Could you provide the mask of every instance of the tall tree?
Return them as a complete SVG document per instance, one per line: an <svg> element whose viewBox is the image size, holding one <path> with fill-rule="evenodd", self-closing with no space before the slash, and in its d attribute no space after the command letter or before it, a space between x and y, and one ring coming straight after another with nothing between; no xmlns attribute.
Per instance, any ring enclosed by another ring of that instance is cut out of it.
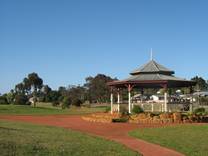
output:
<svg viewBox="0 0 208 156"><path fill-rule="evenodd" d="M36 93L38 89L40 90L42 88L43 84L43 80L39 77L37 73L32 73L28 75L28 79L32 89L33 89L33 92Z"/></svg>
<svg viewBox="0 0 208 156"><path fill-rule="evenodd" d="M15 87L15 89L16 93L21 94L25 94L25 88L23 83L18 83Z"/></svg>
<svg viewBox="0 0 208 156"><path fill-rule="evenodd" d="M31 91L30 93L31 89L31 84L29 79L28 78L24 78L23 81L24 89L26 93L27 94L31 94Z"/></svg>
<svg viewBox="0 0 208 156"><path fill-rule="evenodd" d="M36 98L41 95L41 89L43 85L43 80L39 77L37 73L32 73L27 75L29 76L25 78L24 77L23 81L15 86L15 100L20 99L25 99L23 100L24 102L25 100L26 99L29 99L32 95L34 99L38 99ZM27 98L25 98L26 96ZM20 97L22 98L19 98Z"/></svg>
<svg viewBox="0 0 208 156"><path fill-rule="evenodd" d="M88 93L88 98L90 102L95 102L99 103L106 102L109 100L110 93L110 89L107 85L107 81L108 82L115 80L117 80L103 74L98 74L98 75L94 77L90 77L92 76L86 78L86 84L84 85L87 89Z"/></svg>
<svg viewBox="0 0 208 156"><path fill-rule="evenodd" d="M207 90L208 88L208 83L205 81L207 80L205 80L201 77L195 76L197 77L192 78L191 80L195 81L196 83L196 85L194 89L195 91L200 90L200 91Z"/></svg>
<svg viewBox="0 0 208 156"><path fill-rule="evenodd" d="M52 92L52 90L48 85L44 85L43 88L43 93L46 95L48 95L51 90Z"/></svg>

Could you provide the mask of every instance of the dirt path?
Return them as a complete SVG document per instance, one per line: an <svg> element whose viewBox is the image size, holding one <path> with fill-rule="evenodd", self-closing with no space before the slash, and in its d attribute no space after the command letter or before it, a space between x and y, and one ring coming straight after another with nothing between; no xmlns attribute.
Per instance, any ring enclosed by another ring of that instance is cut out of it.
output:
<svg viewBox="0 0 208 156"><path fill-rule="evenodd" d="M110 124L97 123L93 123L82 120L80 116L73 116L59 115L57 116L0 116L0 119L3 119L15 121L21 121L38 124L54 126L67 128L70 129L83 132L90 134L95 135L121 143L134 150L135 151L137 151L145 156L182 156L183 154L177 152L151 143L128 136L128 132L135 129L147 127L153 127L153 125L146 125L148 124L142 125L135 124L121 123L116 124L108 123Z"/></svg>

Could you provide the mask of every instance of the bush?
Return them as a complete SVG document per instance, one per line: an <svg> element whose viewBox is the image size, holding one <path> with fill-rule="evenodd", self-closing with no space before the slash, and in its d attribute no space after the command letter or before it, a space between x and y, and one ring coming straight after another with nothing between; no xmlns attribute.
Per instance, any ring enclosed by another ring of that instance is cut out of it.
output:
<svg viewBox="0 0 208 156"><path fill-rule="evenodd" d="M206 109L205 111L205 108L198 108L193 112L197 114L201 114L205 113Z"/></svg>
<svg viewBox="0 0 208 156"><path fill-rule="evenodd" d="M105 110L106 114L107 113L111 111L111 107L109 106L107 106Z"/></svg>
<svg viewBox="0 0 208 156"><path fill-rule="evenodd" d="M85 103L81 106L88 108L91 108L91 104L89 103Z"/></svg>
<svg viewBox="0 0 208 156"><path fill-rule="evenodd" d="M72 105L74 105L78 107L80 107L82 103L82 101L80 99L76 98L72 100Z"/></svg>
<svg viewBox="0 0 208 156"><path fill-rule="evenodd" d="M8 104L7 98L4 96L0 96L0 104Z"/></svg>
<svg viewBox="0 0 208 156"><path fill-rule="evenodd" d="M53 101L52 104L52 106L56 107L60 104L59 101Z"/></svg>
<svg viewBox="0 0 208 156"><path fill-rule="evenodd" d="M69 106L70 106L72 102L70 97L64 97L62 103L62 109L69 108Z"/></svg>
<svg viewBox="0 0 208 156"><path fill-rule="evenodd" d="M120 107L120 113L123 115L129 115L129 112L127 108L125 107Z"/></svg>
<svg viewBox="0 0 208 156"><path fill-rule="evenodd" d="M135 105L132 110L133 113L135 114L139 114L144 112L144 110L139 106Z"/></svg>
<svg viewBox="0 0 208 156"><path fill-rule="evenodd" d="M31 103L28 103L28 97L25 95L17 95L15 96L15 100L14 104L19 105L28 105Z"/></svg>
<svg viewBox="0 0 208 156"><path fill-rule="evenodd" d="M208 105L208 97L199 97L199 101L200 105Z"/></svg>
<svg viewBox="0 0 208 156"><path fill-rule="evenodd" d="M115 123L124 123L128 121L128 119L126 118L119 118L115 119L112 119L112 122Z"/></svg>

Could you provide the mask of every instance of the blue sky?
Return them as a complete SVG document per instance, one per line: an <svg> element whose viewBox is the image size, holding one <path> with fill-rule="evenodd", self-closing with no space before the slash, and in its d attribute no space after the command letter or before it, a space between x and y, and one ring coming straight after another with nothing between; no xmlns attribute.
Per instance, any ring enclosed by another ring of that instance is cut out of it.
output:
<svg viewBox="0 0 208 156"><path fill-rule="evenodd" d="M160 63L176 71L177 76L189 79L196 75L202 76L208 80L208 72L207 74L208 62L208 1L204 0L108 0L48 0L0 0L0 71L1 75L0 80L0 94L9 91L29 73L33 72L37 72L44 81L44 83L55 89L59 86L68 86L70 83L75 85L84 83L87 76L103 73L121 79L128 77L129 72L150 60L150 49L153 49L154 59Z"/></svg>

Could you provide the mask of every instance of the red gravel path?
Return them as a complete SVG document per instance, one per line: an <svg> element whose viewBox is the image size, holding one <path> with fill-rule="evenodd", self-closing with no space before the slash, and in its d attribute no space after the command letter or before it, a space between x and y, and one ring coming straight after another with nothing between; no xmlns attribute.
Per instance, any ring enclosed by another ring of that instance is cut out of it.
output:
<svg viewBox="0 0 208 156"><path fill-rule="evenodd" d="M177 152L151 143L128 136L128 132L135 129L147 127L153 127L153 125L146 125L148 124L142 125L135 124L121 123L116 124L108 123L110 124L97 123L93 123L82 120L80 116L73 116L60 115L56 116L0 116L0 119L3 119L15 121L21 121L38 124L62 127L87 133L90 134L100 136L107 139L113 140L117 142L121 143L134 150L135 151L137 151L145 156L182 156L183 154Z"/></svg>

